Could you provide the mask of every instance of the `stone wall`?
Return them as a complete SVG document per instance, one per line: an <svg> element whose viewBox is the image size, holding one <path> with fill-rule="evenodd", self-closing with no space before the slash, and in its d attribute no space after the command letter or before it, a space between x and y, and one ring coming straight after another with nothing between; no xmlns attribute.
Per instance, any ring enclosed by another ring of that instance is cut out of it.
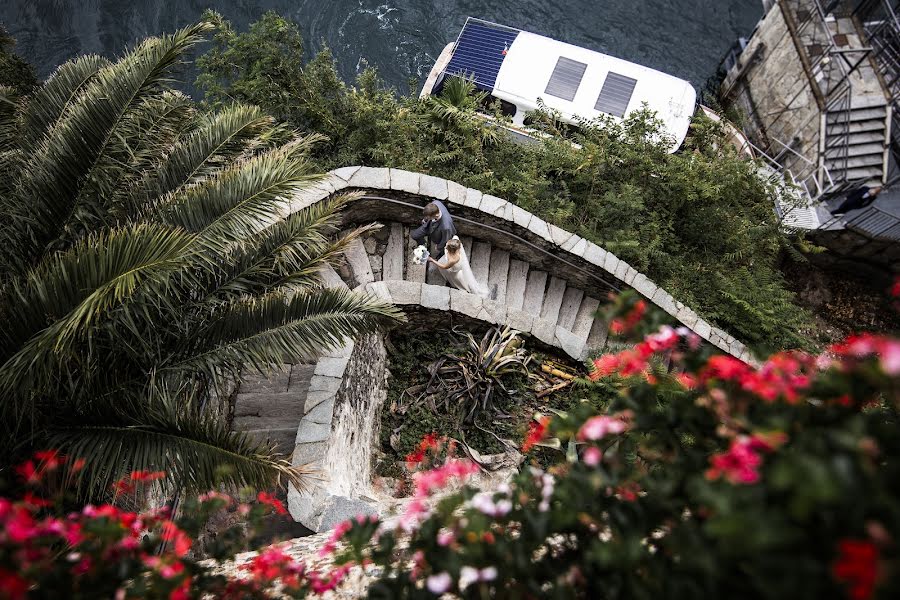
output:
<svg viewBox="0 0 900 600"><path fill-rule="evenodd" d="M785 11L779 2L775 2L758 25L735 65L727 75L722 87L723 96L747 116L746 134L773 156L785 150L776 140L782 142L809 159L815 161L819 153L821 99L804 69L803 59L796 46L789 25L790 13ZM785 159L785 166L801 177L811 167L789 153Z"/></svg>
<svg viewBox="0 0 900 600"><path fill-rule="evenodd" d="M325 531L342 521L362 513L374 515L377 511L367 494L371 477L371 452L377 440L380 411L387 394L387 354L381 335L374 334L351 343L329 356L322 357L316 367L316 375L324 379L317 385L327 389L307 400L306 413L298 427L292 465L306 465L319 470L319 478L306 490L299 491L291 486L288 493L288 507L293 518L314 531Z"/></svg>

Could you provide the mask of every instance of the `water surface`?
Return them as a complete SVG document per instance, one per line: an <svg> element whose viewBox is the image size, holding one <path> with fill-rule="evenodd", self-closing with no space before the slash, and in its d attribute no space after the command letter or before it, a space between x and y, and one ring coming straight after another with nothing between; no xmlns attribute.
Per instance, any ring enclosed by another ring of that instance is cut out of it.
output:
<svg viewBox="0 0 900 600"><path fill-rule="evenodd" d="M495 0L329 0L5 0L0 3L0 20L19 42L18 50L45 77L60 63L83 52L114 56L139 39L195 22L207 7L217 10L242 29L268 10L275 10L300 24L308 52L325 42L333 49L343 78L352 79L368 60L390 84L405 90L410 79L421 82L444 45L455 38L467 15L495 21L640 63L691 81L698 88L712 75L725 52L739 35L748 35L763 12L759 0L519 0L514 2Z"/></svg>

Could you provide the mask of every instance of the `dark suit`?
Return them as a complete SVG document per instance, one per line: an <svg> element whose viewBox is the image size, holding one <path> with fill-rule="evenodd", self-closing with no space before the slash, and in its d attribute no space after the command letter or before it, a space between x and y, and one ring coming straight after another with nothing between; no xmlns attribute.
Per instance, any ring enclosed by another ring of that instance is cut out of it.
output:
<svg viewBox="0 0 900 600"><path fill-rule="evenodd" d="M866 207L875 201L877 194L872 194L870 188L865 185L852 191L846 195L845 199L839 207L830 212L834 215L841 215L851 211Z"/></svg>
<svg viewBox="0 0 900 600"><path fill-rule="evenodd" d="M439 201L434 201L440 210L441 216L437 221L428 221L423 224L412 232L411 236L417 243L425 245L428 249L431 256L438 260L444 253L444 247L447 241L457 234L452 217L444 204ZM427 245L425 241L427 237Z"/></svg>

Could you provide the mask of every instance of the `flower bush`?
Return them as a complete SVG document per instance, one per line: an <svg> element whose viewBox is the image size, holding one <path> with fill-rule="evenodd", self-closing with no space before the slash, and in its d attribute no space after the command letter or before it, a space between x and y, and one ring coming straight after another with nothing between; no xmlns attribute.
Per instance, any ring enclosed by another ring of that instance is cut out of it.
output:
<svg viewBox="0 0 900 600"><path fill-rule="evenodd" d="M525 451L552 435L570 449L544 470L532 459L509 484L487 493L466 485L457 493L440 494L443 482L466 478L476 467L455 459L416 476L416 495L396 526L370 520L347 524L334 539L338 561L375 562L383 570L368 592L371 598L428 598L448 594L463 598L873 598L895 598L900 594L898 547L900 536L900 430L900 340L868 334L852 337L817 356L794 353L776 354L757 367L720 355L712 356L691 331L662 326L631 348L595 359L591 379L617 391L606 412L597 415L588 403L551 420L539 420L528 430ZM636 317L620 319L620 331L635 327Z"/></svg>
<svg viewBox="0 0 900 600"><path fill-rule="evenodd" d="M228 577L203 557L223 561L246 549L256 527L269 515L287 513L281 502L267 492L259 492L254 503L241 502L224 493L212 492L185 501L175 517L169 508L138 512L123 507L141 503L153 483L166 475L160 472L134 472L114 484L109 504L87 505L73 511L66 491L76 485L84 464L82 460L71 460L55 451L40 452L16 470L24 491L15 500L0 496L0 600L17 600L27 598L166 598L173 600L200 598L247 599L280 597L305 598L310 592L323 593L336 587L350 567L346 564L326 574L312 570L288 555L280 545L270 546L240 567L241 577ZM195 551L195 540L210 517L223 511L235 511L241 520L205 543L205 557Z"/></svg>

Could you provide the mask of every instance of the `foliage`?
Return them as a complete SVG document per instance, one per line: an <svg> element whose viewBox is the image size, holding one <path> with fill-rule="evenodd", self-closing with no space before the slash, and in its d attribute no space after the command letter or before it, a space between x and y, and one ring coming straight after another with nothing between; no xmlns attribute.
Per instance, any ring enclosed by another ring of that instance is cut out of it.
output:
<svg viewBox="0 0 900 600"><path fill-rule="evenodd" d="M307 569L278 546L268 547L238 569L244 574L239 578L223 574L216 563L201 559L211 558L220 561L231 560L273 514L286 515L284 505L265 491L257 494L254 502L239 501L223 493L211 492L187 500L175 517L168 508L138 512L122 508L122 504L142 499L165 473L136 471L116 482L114 504L86 505L75 511L68 510L75 498L67 498L66 487L77 487L84 460L70 461L56 451L43 451L16 469L28 484L28 491L15 500L0 496L0 596L5 600L22 600L26 598L166 598L174 600L215 597L230 600L278 598L305 598L309 592L323 593L335 586L347 571L341 567L327 574ZM222 530L206 545L208 556L197 555L195 541L210 518L225 515L238 518L234 524Z"/></svg>
<svg viewBox="0 0 900 600"><path fill-rule="evenodd" d="M273 14L267 14L246 33L238 33L219 18L214 48L199 61L203 73L197 82L213 105L237 99L258 104L296 126L328 136L329 142L319 147L313 158L323 170L353 164L397 167L444 177L510 200L549 221L607 248L671 292L675 297L762 352L809 344L800 333L810 316L795 304L776 265L783 248L792 248L773 211L776 196L785 192L759 176L757 164L740 159L726 142L719 125L702 116L695 118L691 137L680 152L669 155L659 120L648 111L637 111L621 122L605 119L565 128L550 111L530 116L533 126L552 135L533 145L521 145L497 135L496 122L473 117L473 108L486 100L468 90L464 81L450 79L442 97L419 100L416 94L397 96L386 90L372 70L363 72L353 87L339 80L327 49L303 64L297 27Z"/></svg>
<svg viewBox="0 0 900 600"><path fill-rule="evenodd" d="M478 342L468 331L456 331L465 338L465 351L459 354L445 353L427 367L430 378L423 391L414 402L427 401L434 410L439 402L445 412L455 412L462 424L473 424L480 412L492 414L497 410L494 395L510 397L516 391L504 385L504 379L514 375L527 375L531 357L523 347L518 332L508 327L491 327Z"/></svg>
<svg viewBox="0 0 900 600"><path fill-rule="evenodd" d="M530 442L552 436L576 447L547 470L525 465L512 483L489 493L466 487L458 493L438 494L445 483L471 474L474 465L452 460L415 478L417 493L396 527L346 524L347 548L338 553L339 560L372 561L382 569L377 581L369 587L369 597L435 598L446 592L462 598L788 598L892 598L900 592L900 488L898 418L900 414L900 340L869 335L854 336L817 357L796 353L778 353L756 368L724 355L710 355L693 333L664 326L631 349L596 359L592 377L619 390L606 411L598 414L587 404L533 428Z"/></svg>
<svg viewBox="0 0 900 600"><path fill-rule="evenodd" d="M360 232L335 241L345 196L289 215L290 197L318 179L306 155L318 136L301 136L276 124L258 108L235 103L204 115L186 97L168 88L175 67L210 27L202 23L166 36L146 40L115 63L96 56L83 56L61 66L0 129L0 445L3 467L36 448L51 446L88 460L82 493L104 495L110 482L133 470L168 471L167 484L203 490L221 483L270 487L279 476L299 482L301 471L274 457L270 446L229 430L215 403L227 400L231 383L244 370L260 371L310 356L351 336L399 321L401 314L389 304L345 291L322 289L316 272Z"/></svg>
<svg viewBox="0 0 900 600"><path fill-rule="evenodd" d="M29 63L13 52L15 41L1 25L0 28L0 88L6 87L10 88L15 96L23 96L29 94L38 84L33 67ZM0 93L0 99L4 94Z"/></svg>

